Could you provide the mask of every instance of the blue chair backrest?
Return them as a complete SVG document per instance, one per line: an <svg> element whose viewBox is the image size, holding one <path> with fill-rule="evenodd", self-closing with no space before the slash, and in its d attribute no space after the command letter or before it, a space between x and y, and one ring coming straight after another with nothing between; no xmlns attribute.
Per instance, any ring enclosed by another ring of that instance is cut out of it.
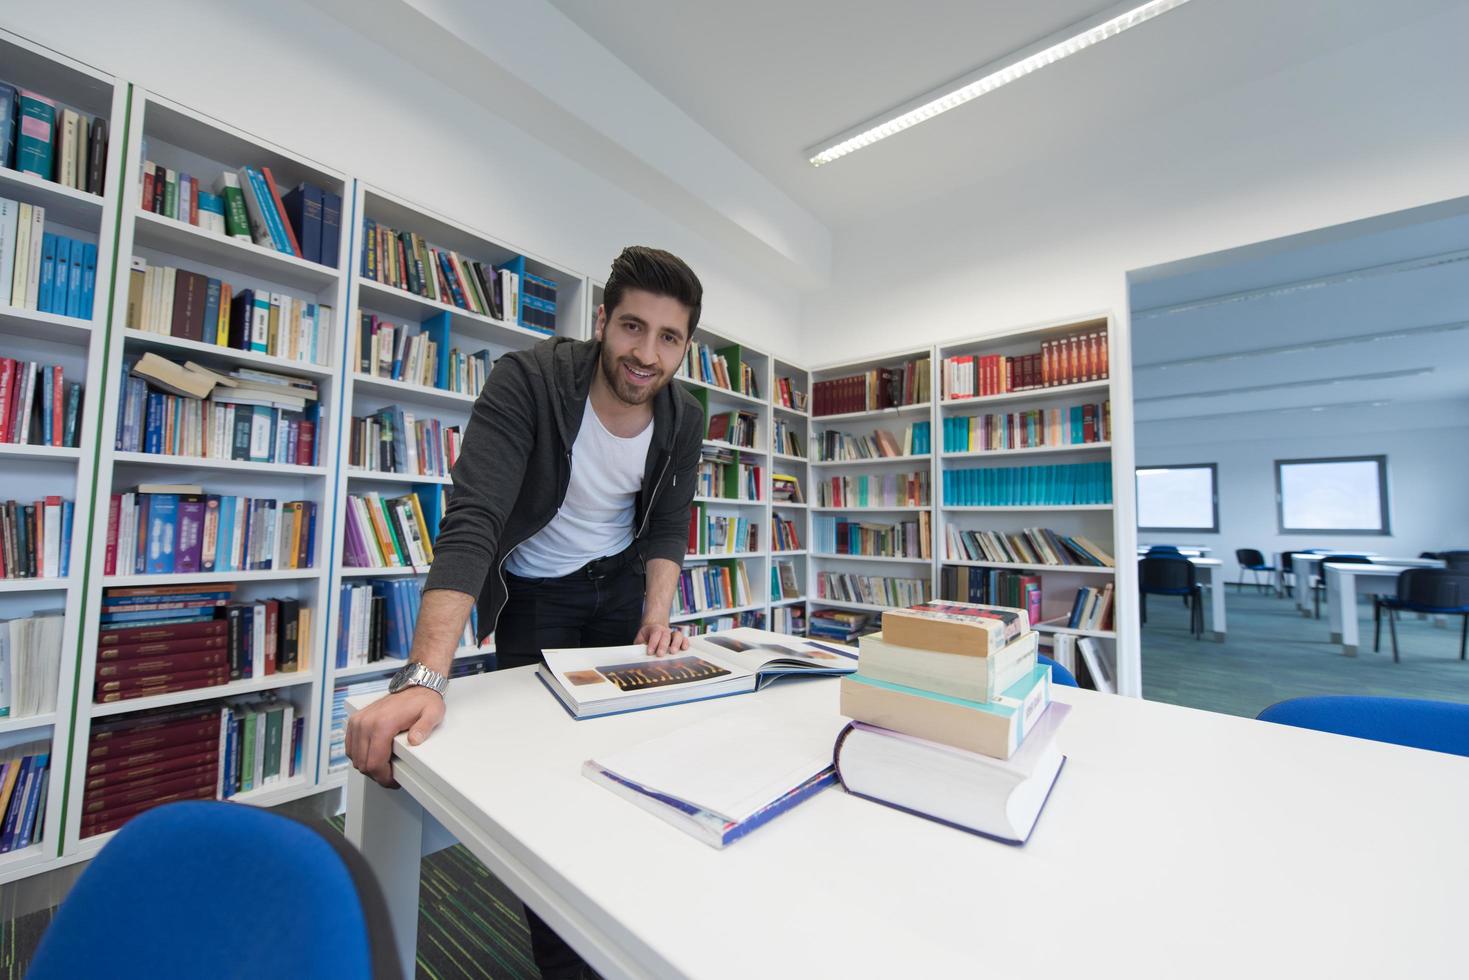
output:
<svg viewBox="0 0 1469 980"><path fill-rule="evenodd" d="M1180 553L1179 547L1174 545L1151 545L1148 550L1147 555L1170 553L1176 554Z"/></svg>
<svg viewBox="0 0 1469 980"><path fill-rule="evenodd" d="M1159 555L1149 555L1138 561L1140 591L1144 593L1178 595L1191 594L1197 588L1197 571L1193 563L1178 554L1165 554Z"/></svg>
<svg viewBox="0 0 1469 980"><path fill-rule="evenodd" d="M1407 568L1399 574L1397 582L1397 598L1399 603L1411 606L1425 612L1434 611L1449 613L1462 611L1469 607L1469 569Z"/></svg>
<svg viewBox="0 0 1469 980"><path fill-rule="evenodd" d="M1079 684L1072 673L1053 659L1043 654L1038 654L1038 663L1051 667L1052 681L1056 685L1078 688Z"/></svg>
<svg viewBox="0 0 1469 980"><path fill-rule="evenodd" d="M106 976L110 978L295 977L369 978L402 976L381 891L360 855L337 832L246 805L199 801L162 805L131 820L104 846L67 895L44 936L27 976L32 980Z"/></svg>
<svg viewBox="0 0 1469 980"><path fill-rule="evenodd" d="M1258 715L1260 720L1469 757L1469 704L1413 699L1357 696L1317 696L1291 699L1270 706Z"/></svg>

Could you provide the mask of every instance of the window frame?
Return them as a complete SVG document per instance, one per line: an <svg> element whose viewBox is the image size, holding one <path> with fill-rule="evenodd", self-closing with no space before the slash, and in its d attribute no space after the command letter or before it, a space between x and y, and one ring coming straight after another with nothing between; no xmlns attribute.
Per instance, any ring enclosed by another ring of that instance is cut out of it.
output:
<svg viewBox="0 0 1469 980"><path fill-rule="evenodd" d="M1204 463L1147 465L1134 467L1134 490L1135 500L1140 499L1137 482L1138 472L1142 470L1171 470L1206 469L1210 470L1211 490L1212 527L1155 527L1138 525L1137 531L1147 533L1199 533L1220 534L1218 464L1214 462Z"/></svg>
<svg viewBox="0 0 1469 980"><path fill-rule="evenodd" d="M1274 461L1277 526L1280 534L1309 535L1354 535L1384 537L1392 535L1391 514L1388 481L1388 457L1385 453L1349 456L1278 459ZM1287 528L1284 519L1283 479L1283 467L1288 465L1332 463L1353 463L1358 462L1373 462L1377 464L1380 521L1381 529L1305 528Z"/></svg>

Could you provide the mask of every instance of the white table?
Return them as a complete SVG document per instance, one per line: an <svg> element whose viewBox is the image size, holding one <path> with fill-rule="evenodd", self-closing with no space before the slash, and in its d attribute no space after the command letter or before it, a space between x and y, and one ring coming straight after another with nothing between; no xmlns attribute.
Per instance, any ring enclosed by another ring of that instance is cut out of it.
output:
<svg viewBox="0 0 1469 980"><path fill-rule="evenodd" d="M1285 596L1285 575L1289 574L1293 576L1292 586L1299 589L1299 580L1294 579L1293 567L1287 567L1284 556L1285 552L1278 551L1273 553L1274 578L1277 595ZM1302 549L1301 554L1322 554L1329 553L1327 549Z"/></svg>
<svg viewBox="0 0 1469 980"><path fill-rule="evenodd" d="M1326 555L1349 553L1360 554L1370 558L1380 564L1400 564L1404 562L1415 562L1419 559L1396 559L1379 557L1375 552L1349 552L1339 549L1334 551L1318 551L1311 553L1297 552L1292 559L1292 572L1294 580L1296 605L1303 616L1309 618L1313 617L1313 605L1311 599L1310 580L1316 571L1317 565Z"/></svg>
<svg viewBox="0 0 1469 980"><path fill-rule="evenodd" d="M1195 566L1200 584L1210 592L1210 615L1209 626L1212 632L1212 639L1218 642L1224 642L1226 634L1225 596L1227 585L1223 578L1222 560L1202 557L1190 557L1189 561Z"/></svg>
<svg viewBox="0 0 1469 980"><path fill-rule="evenodd" d="M1395 595L1399 573L1410 567L1443 568L1444 562L1432 559L1380 559L1371 564L1345 563L1325 563L1321 566L1325 577L1326 595L1331 642L1341 644L1343 655L1350 657L1356 656L1359 646L1359 637L1357 599L1358 595Z"/></svg>
<svg viewBox="0 0 1469 980"><path fill-rule="evenodd" d="M959 832L829 789L724 851L715 851L581 777L580 764L594 753L639 742L720 711L719 700L573 723L525 668L453 681L446 724L421 747L395 741L397 792L351 773L347 831L382 879L405 963L412 965L420 849L442 824L606 977L705 978L1187 976L1459 977L1463 972L1462 918L1469 901L1469 840L1461 825L1469 806L1469 760L1127 698L1061 688L1057 697L1076 706L1060 737L1069 758L1029 844L1018 849ZM755 696L794 712L837 712L836 682L816 679L777 684Z"/></svg>

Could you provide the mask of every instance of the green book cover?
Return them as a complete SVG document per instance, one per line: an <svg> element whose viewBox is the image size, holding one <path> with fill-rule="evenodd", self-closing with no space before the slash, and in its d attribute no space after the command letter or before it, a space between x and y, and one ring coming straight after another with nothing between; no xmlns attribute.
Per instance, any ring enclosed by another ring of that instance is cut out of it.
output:
<svg viewBox="0 0 1469 980"><path fill-rule="evenodd" d="M166 170L164 202L164 215L171 218L177 218L178 194L177 171L170 168Z"/></svg>
<svg viewBox="0 0 1469 980"><path fill-rule="evenodd" d="M263 781L269 782L279 775L284 707L279 705L269 710L265 716L266 730L263 766Z"/></svg>
<svg viewBox="0 0 1469 980"><path fill-rule="evenodd" d="M258 722L258 713L250 712L243 717L241 739L240 791L245 792L254 788L256 731Z"/></svg>
<svg viewBox="0 0 1469 980"><path fill-rule="evenodd" d="M226 232L229 236L252 240L244 197L238 183L237 175L225 172L215 184L215 193L223 199Z"/></svg>

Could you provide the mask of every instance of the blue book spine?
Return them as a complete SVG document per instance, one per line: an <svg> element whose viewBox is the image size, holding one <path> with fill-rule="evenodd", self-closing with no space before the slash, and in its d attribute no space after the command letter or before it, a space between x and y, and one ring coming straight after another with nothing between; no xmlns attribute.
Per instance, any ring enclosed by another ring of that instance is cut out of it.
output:
<svg viewBox="0 0 1469 980"><path fill-rule="evenodd" d="M54 403L53 392L53 372L47 367L43 366L40 371L39 397L41 429L41 441L43 445L51 445L53 441L53 414L52 407Z"/></svg>
<svg viewBox="0 0 1469 980"><path fill-rule="evenodd" d="M289 237L286 232L268 185L261 173L253 168L246 167L246 172L255 191L273 242L277 250L285 254L294 256Z"/></svg>
<svg viewBox="0 0 1469 980"><path fill-rule="evenodd" d="M450 341L450 314L446 311L442 311L425 320L421 324L422 332L435 342L438 352L438 358L435 367L435 386L442 390L449 390L449 355L452 345Z"/></svg>
<svg viewBox="0 0 1469 980"><path fill-rule="evenodd" d="M43 234L43 249L40 270L39 292L35 308L42 312L55 312L54 297L55 289L58 236L48 232Z"/></svg>
<svg viewBox="0 0 1469 980"><path fill-rule="evenodd" d="M93 316L95 293L97 258L97 245L90 243L82 243L82 281L80 305L78 315L84 319L89 319Z"/></svg>
<svg viewBox="0 0 1469 980"><path fill-rule="evenodd" d="M231 544L233 537L235 502L238 498L231 496L222 496L219 501L217 538L214 571L233 571Z"/></svg>
<svg viewBox="0 0 1469 980"><path fill-rule="evenodd" d="M219 314L219 308L222 292L222 284L219 279L209 278L207 282L205 298L203 322L205 326L204 335L205 342L214 344L217 334L217 326Z"/></svg>
<svg viewBox="0 0 1469 980"><path fill-rule="evenodd" d="M58 310L71 317L78 318L83 316L83 308L82 299L84 291L84 258L85 244L75 240L67 240L68 263L66 267L68 272L66 283L64 311ZM58 264L58 275L62 267ZM57 255L60 262L60 248Z"/></svg>
<svg viewBox="0 0 1469 980"><path fill-rule="evenodd" d="M20 794L26 782L33 757L28 756L16 763L12 761L12 765L19 765L20 769L12 791L12 803L8 806L4 815L3 829L0 829L0 853L12 851L16 835L16 829L22 807L13 802Z"/></svg>
<svg viewBox="0 0 1469 980"><path fill-rule="evenodd" d="M62 578L69 576L71 543L73 532L75 504L71 501L62 501L62 518L60 550L59 573Z"/></svg>
<svg viewBox="0 0 1469 980"><path fill-rule="evenodd" d="M48 769L49 753L43 753L37 756L31 770L16 848L21 849L29 845L40 836L35 833L35 822L40 806L41 797L48 782L46 778Z"/></svg>
<svg viewBox="0 0 1469 980"><path fill-rule="evenodd" d="M20 171L32 173L50 181L53 175L53 154L55 109L50 101L34 93L22 90L19 95L18 124L16 143L15 168Z"/></svg>
<svg viewBox="0 0 1469 980"><path fill-rule="evenodd" d="M221 776L221 786L220 795L222 799L228 799L235 792L230 776L233 766L233 757L236 749L234 735L234 715L232 709L226 706L222 710L222 723L225 733L223 752L220 768Z"/></svg>
<svg viewBox="0 0 1469 980"><path fill-rule="evenodd" d="M333 192L322 190L321 264L334 268L339 266L341 229L342 198ZM364 249L364 262L366 262L366 249Z"/></svg>
<svg viewBox="0 0 1469 980"><path fill-rule="evenodd" d="M15 87L0 81L0 167L15 168L16 121L18 104L18 94Z"/></svg>
<svg viewBox="0 0 1469 980"><path fill-rule="evenodd" d="M303 183L283 196L282 201L288 218L296 231L303 258L316 263L322 263L322 191L309 184Z"/></svg>
<svg viewBox="0 0 1469 980"><path fill-rule="evenodd" d="M171 574L174 570L174 547L177 531L177 515L179 499L177 494L152 494L148 526L146 565L145 572L149 574Z"/></svg>

